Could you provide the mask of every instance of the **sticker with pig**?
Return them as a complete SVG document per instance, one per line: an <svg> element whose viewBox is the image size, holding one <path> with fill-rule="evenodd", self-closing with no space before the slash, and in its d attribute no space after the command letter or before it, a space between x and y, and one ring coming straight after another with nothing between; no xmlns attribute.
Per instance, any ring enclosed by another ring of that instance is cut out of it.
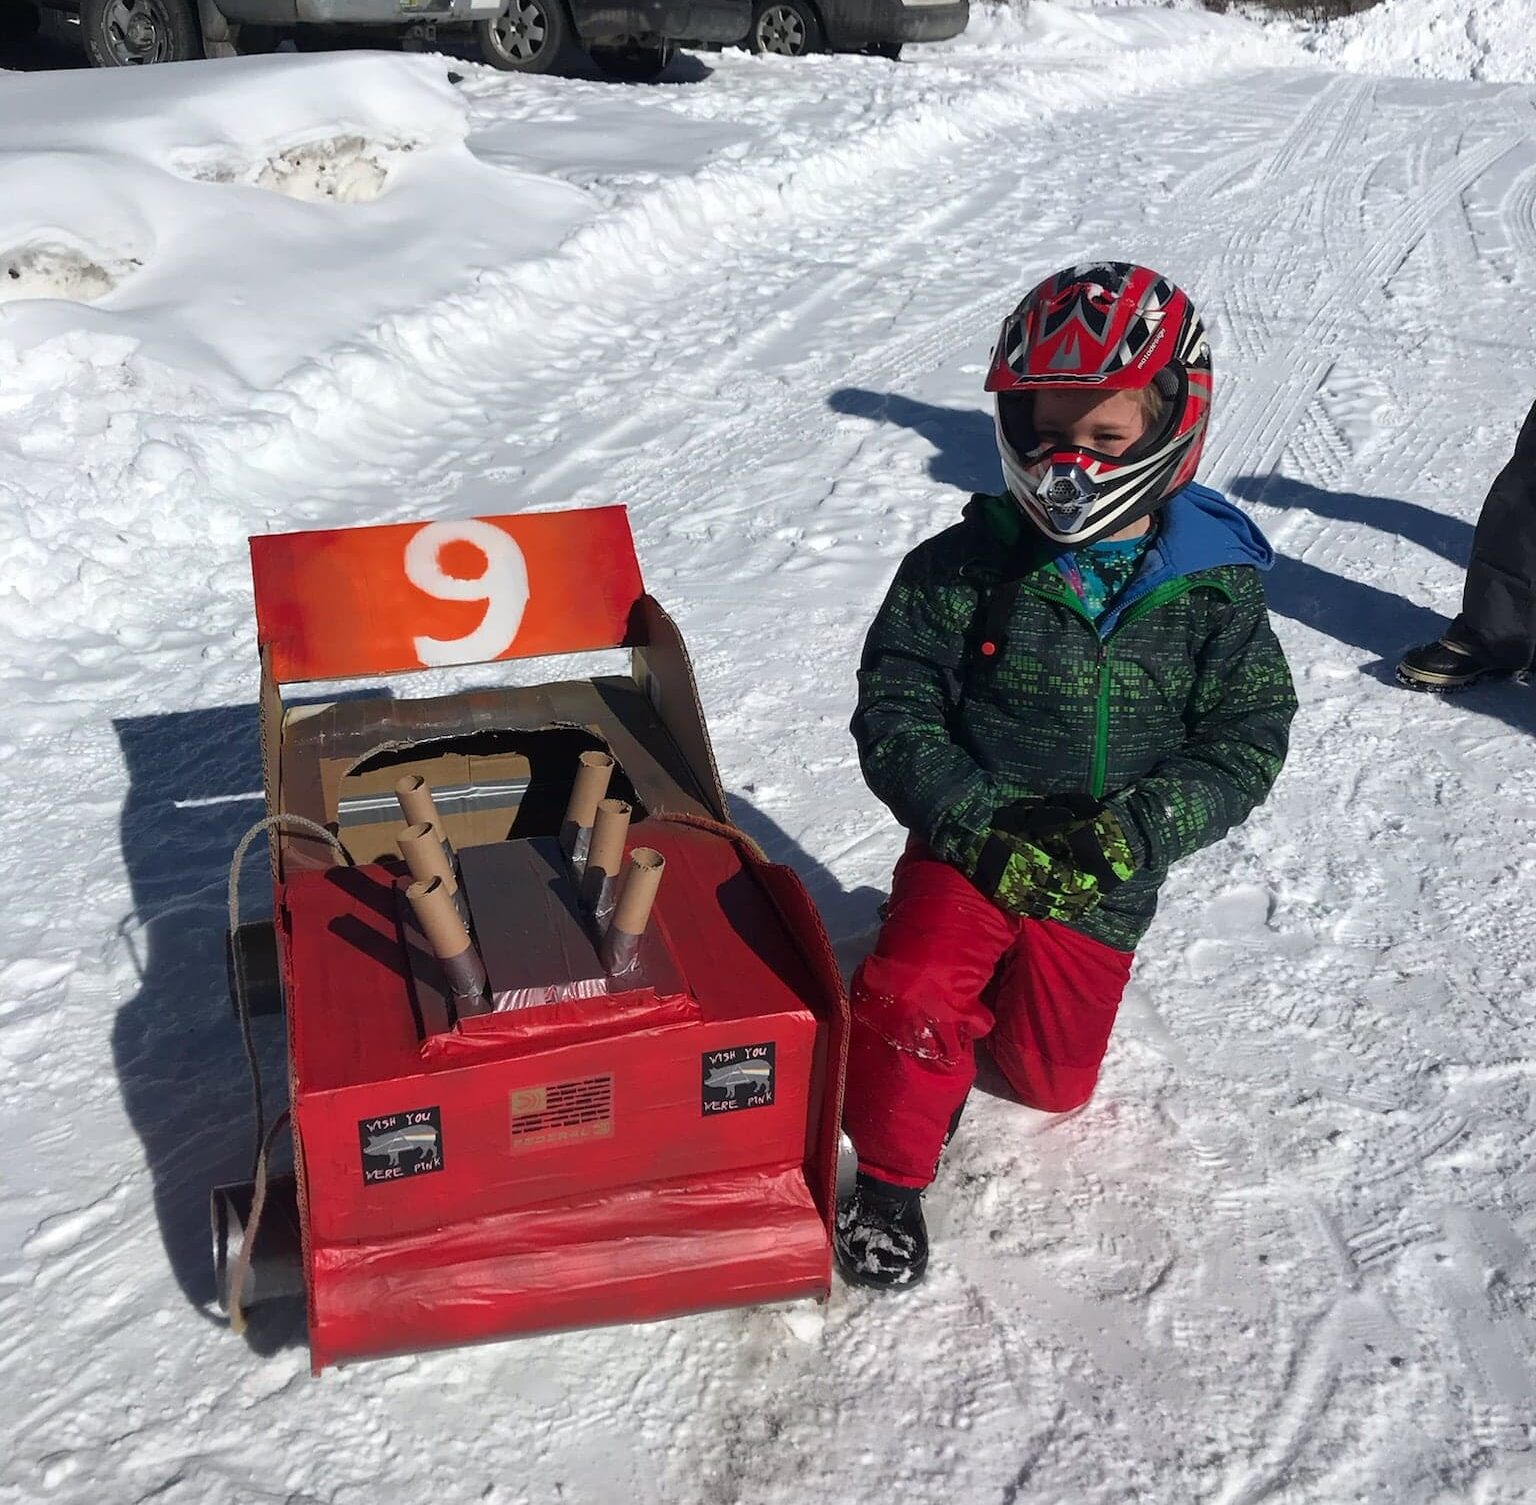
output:
<svg viewBox="0 0 1536 1505"><path fill-rule="evenodd" d="M363 1180L368 1184L406 1179L418 1175L441 1171L444 1167L440 1108L435 1106L366 1118L358 1122Z"/></svg>
<svg viewBox="0 0 1536 1505"><path fill-rule="evenodd" d="M733 1047L704 1053L702 1057L702 1111L705 1116L773 1105L775 1077L775 1042Z"/></svg>

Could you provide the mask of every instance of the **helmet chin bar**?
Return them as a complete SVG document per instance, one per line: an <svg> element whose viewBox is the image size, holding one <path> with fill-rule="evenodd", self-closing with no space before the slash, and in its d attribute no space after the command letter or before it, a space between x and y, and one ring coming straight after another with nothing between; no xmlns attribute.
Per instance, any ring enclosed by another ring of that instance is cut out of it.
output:
<svg viewBox="0 0 1536 1505"><path fill-rule="evenodd" d="M1050 463L1035 493L1035 499L1050 521L1053 533L1065 536L1072 536L1080 533L1098 495L1098 488L1080 465L1075 463Z"/></svg>
<svg viewBox="0 0 1536 1505"><path fill-rule="evenodd" d="M1004 470L1010 493L1031 524L1043 536L1067 549L1084 547L1156 510L1162 499L1149 500L1145 488L1136 487L1127 493L1123 490L1124 470L1112 470L1101 476L1092 473L1101 463L1113 461L1084 450L1046 452L1037 457L1037 463L1022 469L1005 459Z"/></svg>

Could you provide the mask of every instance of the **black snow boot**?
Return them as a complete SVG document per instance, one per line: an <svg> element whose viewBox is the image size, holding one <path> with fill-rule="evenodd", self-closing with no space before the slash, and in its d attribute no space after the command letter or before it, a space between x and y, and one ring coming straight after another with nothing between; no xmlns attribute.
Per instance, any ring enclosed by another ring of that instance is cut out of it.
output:
<svg viewBox="0 0 1536 1505"><path fill-rule="evenodd" d="M851 1283L876 1288L897 1288L917 1284L925 1273L928 1260L928 1243L919 1190L892 1185L860 1172L853 1193L840 1205L837 1215L834 1244L842 1274Z"/></svg>
<svg viewBox="0 0 1536 1505"><path fill-rule="evenodd" d="M1414 690L1441 693L1459 690L1501 672L1472 651L1444 637L1433 642L1414 648L1404 655L1397 667L1397 677L1402 684Z"/></svg>

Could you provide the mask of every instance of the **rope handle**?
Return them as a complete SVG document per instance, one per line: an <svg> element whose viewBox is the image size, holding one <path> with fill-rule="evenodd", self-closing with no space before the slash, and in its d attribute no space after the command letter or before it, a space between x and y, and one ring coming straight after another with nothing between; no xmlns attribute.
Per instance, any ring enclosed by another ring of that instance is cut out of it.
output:
<svg viewBox="0 0 1536 1505"><path fill-rule="evenodd" d="M338 837L318 822L295 814L280 813L263 817L247 830L238 843L230 867L228 885L228 926L233 957L234 1001L251 1079L254 1105L254 1134L253 1177L260 1158L265 1137L264 1095L259 1062L251 1030L249 1010L245 994L244 970L238 948L239 906L239 882L241 867L255 837L275 828L295 829L323 840L337 853L344 865L353 866L353 859Z"/></svg>
<svg viewBox="0 0 1536 1505"><path fill-rule="evenodd" d="M278 1135L290 1121L289 1111L285 1109L273 1123L258 1149L254 1177L253 1199L237 1256L229 1276L226 1296L231 1331L242 1336L247 1329L248 1321L243 1301L244 1286L252 1266L257 1235L266 1201L270 1153Z"/></svg>
<svg viewBox="0 0 1536 1505"><path fill-rule="evenodd" d="M239 882L241 866L254 840L261 834L279 828L298 830L328 843L346 867L355 865L349 852L334 833L309 818L283 812L261 818L241 837L231 862L228 885L228 925L233 958L234 1000L251 1079L254 1110L253 1200L237 1258L230 1273L227 1297L231 1329L238 1334L246 1332L247 1320L243 1302L243 1288L251 1268L259 1228L266 1201L270 1153L279 1133L291 1120L287 1109L266 1129L261 1071L252 1033L238 938L239 918Z"/></svg>

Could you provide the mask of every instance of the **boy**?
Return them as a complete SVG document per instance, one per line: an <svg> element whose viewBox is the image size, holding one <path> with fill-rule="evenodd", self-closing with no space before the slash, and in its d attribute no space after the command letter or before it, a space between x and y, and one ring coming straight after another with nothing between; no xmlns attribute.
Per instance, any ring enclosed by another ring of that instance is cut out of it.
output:
<svg viewBox="0 0 1536 1505"><path fill-rule="evenodd" d="M973 498L960 523L918 546L902 563L865 643L853 729L867 783L910 832L875 949L856 972L845 1125L860 1158L857 1188L838 1211L835 1246L846 1277L888 1288L920 1280L928 1258L920 1200L975 1077L973 1041L990 1033L993 1058L1025 1104L1065 1112L1090 1098L1130 966L1169 864L1218 839L1265 798L1283 762L1296 702L1288 668L1268 621L1258 574L1274 557L1251 521L1194 480L1211 401L1211 355L1191 300L1159 273L1122 262L1067 268L1032 291L1004 324L988 377L1007 492Z"/></svg>

